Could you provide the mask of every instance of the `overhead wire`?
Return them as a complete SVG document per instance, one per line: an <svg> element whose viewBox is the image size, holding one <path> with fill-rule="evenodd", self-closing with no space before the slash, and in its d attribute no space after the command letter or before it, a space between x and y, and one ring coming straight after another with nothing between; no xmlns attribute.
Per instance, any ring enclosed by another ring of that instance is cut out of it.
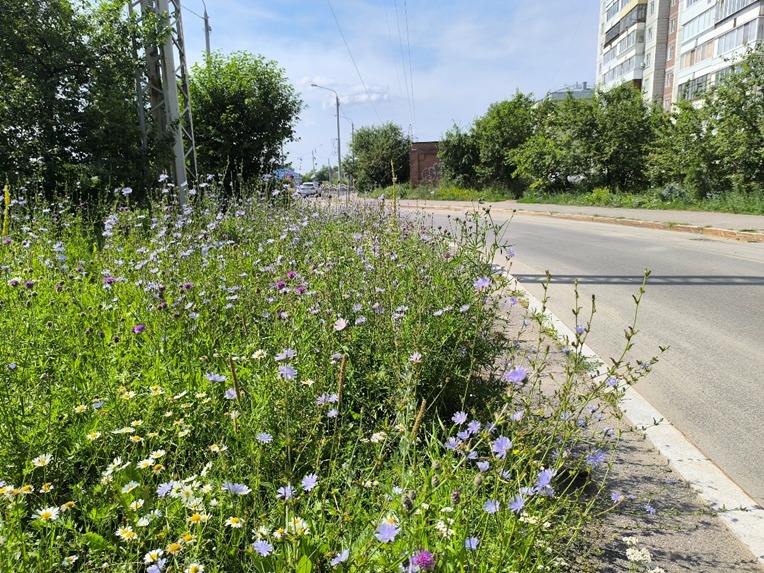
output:
<svg viewBox="0 0 764 573"><path fill-rule="evenodd" d="M394 0L395 11L398 35L398 40L401 65L403 70L404 82L406 89L406 96L410 118L413 124L413 111L412 92L409 83L409 79L406 68L406 60L403 47L403 41L400 18L397 0Z"/></svg>
<svg viewBox="0 0 764 573"><path fill-rule="evenodd" d="M411 104L413 128L412 132L416 131L416 108L415 104L416 100L414 92L414 85L413 70L411 54L410 31L408 20L407 1L404 0L404 12L406 28L406 36L409 64L409 71L411 90ZM412 134L412 140L413 138L413 133Z"/></svg>
<svg viewBox="0 0 764 573"><path fill-rule="evenodd" d="M330 0L326 0L336 24L341 37L342 37L344 43L357 74L360 80L367 97L379 121L382 122L382 119L367 88L366 84L354 58L351 50L348 44Z"/></svg>

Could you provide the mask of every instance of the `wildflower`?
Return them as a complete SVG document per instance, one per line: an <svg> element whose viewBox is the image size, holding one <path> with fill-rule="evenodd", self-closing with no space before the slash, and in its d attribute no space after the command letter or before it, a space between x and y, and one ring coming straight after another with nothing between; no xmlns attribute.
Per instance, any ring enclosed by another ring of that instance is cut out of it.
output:
<svg viewBox="0 0 764 573"><path fill-rule="evenodd" d="M273 551L273 545L269 542L265 540L259 539L254 542L251 547L257 553L261 556L266 557L270 555Z"/></svg>
<svg viewBox="0 0 764 573"><path fill-rule="evenodd" d="M339 412L338 411L336 408L331 408L327 413L327 418L333 418L337 417Z"/></svg>
<svg viewBox="0 0 764 573"><path fill-rule="evenodd" d="M452 436L448 438L448 440L443 444L446 449L454 451L455 450L462 444L462 441L457 438L453 436Z"/></svg>
<svg viewBox="0 0 764 573"><path fill-rule="evenodd" d="M627 558L630 562L647 564L651 563L652 559L651 555L648 549L646 548L639 549L635 547L629 547L626 551Z"/></svg>
<svg viewBox="0 0 764 573"><path fill-rule="evenodd" d="M490 514L494 514L498 512L500 508L500 503L495 500L487 500L484 504L483 508L486 513Z"/></svg>
<svg viewBox="0 0 764 573"><path fill-rule="evenodd" d="M132 332L136 334L138 334L143 333L146 329L145 325L141 324L139 324L132 327Z"/></svg>
<svg viewBox="0 0 764 573"><path fill-rule="evenodd" d="M297 370L290 365L281 365L278 369L278 374L280 378L287 380L293 380L297 375Z"/></svg>
<svg viewBox="0 0 764 573"><path fill-rule="evenodd" d="M395 540L396 537L400 531L400 529L396 524L387 522L385 521L378 526L375 532L375 536L380 542L385 543L389 543Z"/></svg>
<svg viewBox="0 0 764 573"><path fill-rule="evenodd" d="M334 325L334 330L338 332L343 330L347 327L348 323L346 319L339 317L336 321Z"/></svg>
<svg viewBox="0 0 764 573"><path fill-rule="evenodd" d="M48 507L36 510L34 514L34 518L41 521L54 521L58 518L59 514L59 507Z"/></svg>
<svg viewBox="0 0 764 573"><path fill-rule="evenodd" d="M465 540L465 548L469 549L469 550L473 551L477 550L477 548L479 544L479 539L475 537L470 537Z"/></svg>
<svg viewBox="0 0 764 573"><path fill-rule="evenodd" d="M92 432L86 435L86 439L90 441L93 441L97 439L101 436L101 432L95 431Z"/></svg>
<svg viewBox="0 0 764 573"><path fill-rule="evenodd" d="M488 287L490 284L490 278L488 277L482 277L474 281L473 285L476 290L481 290Z"/></svg>
<svg viewBox="0 0 764 573"><path fill-rule="evenodd" d="M417 567L419 571L430 570L435 569L435 560L433 554L429 551L424 550L416 552L411 560L412 564Z"/></svg>
<svg viewBox="0 0 764 573"><path fill-rule="evenodd" d="M522 383L526 379L528 374L526 369L521 367L514 367L506 372L503 376L504 381L512 383L518 385Z"/></svg>
<svg viewBox="0 0 764 573"><path fill-rule="evenodd" d="M288 485L278 488L276 498L281 499L288 500L293 498L295 492L293 487L289 483Z"/></svg>
<svg viewBox="0 0 764 573"><path fill-rule="evenodd" d="M166 547L166 551L170 554L172 555L176 555L182 551L182 544L178 542L172 542Z"/></svg>
<svg viewBox="0 0 764 573"><path fill-rule="evenodd" d="M227 377L223 375L218 374L209 372L205 374L205 378L209 381L214 382L223 382L227 380Z"/></svg>
<svg viewBox="0 0 764 573"><path fill-rule="evenodd" d="M162 449L161 449L154 451L150 456L150 458L155 460L159 459L165 455L166 451Z"/></svg>
<svg viewBox="0 0 764 573"><path fill-rule="evenodd" d="M372 443L381 443L385 440L387 436L385 432L383 431L373 433L369 440Z"/></svg>
<svg viewBox="0 0 764 573"><path fill-rule="evenodd" d="M49 482L46 482L41 485L40 491L43 493L48 493L54 489L54 488L53 484Z"/></svg>
<svg viewBox="0 0 764 573"><path fill-rule="evenodd" d="M76 504L75 503L74 501L68 501L63 504L59 508L62 513L63 513L70 510L74 508Z"/></svg>
<svg viewBox="0 0 764 573"><path fill-rule="evenodd" d="M146 469L151 467L153 463L153 459L147 458L136 463L136 467L140 469Z"/></svg>
<svg viewBox="0 0 764 573"><path fill-rule="evenodd" d="M174 486L174 481L163 483L158 486L156 492L157 496L161 498L165 497L172 490Z"/></svg>
<svg viewBox="0 0 764 573"><path fill-rule="evenodd" d="M77 561L78 557L77 555L71 555L66 557L62 561L61 565L67 567L71 566Z"/></svg>
<svg viewBox="0 0 764 573"><path fill-rule="evenodd" d="M255 351L252 356L252 358L259 360L264 359L267 355L267 354L264 350L260 349L260 350Z"/></svg>
<svg viewBox="0 0 764 573"><path fill-rule="evenodd" d="M244 522L241 518L233 516L231 516L225 521L225 525L232 528L240 528L243 526Z"/></svg>
<svg viewBox="0 0 764 573"><path fill-rule="evenodd" d="M421 364L422 360L422 354L418 352L415 351L410 355L409 360L411 363L416 364Z"/></svg>
<svg viewBox="0 0 764 573"><path fill-rule="evenodd" d="M539 472L536 483L533 488L535 492L545 496L553 495L554 491L550 484L555 473L554 470L548 468Z"/></svg>
<svg viewBox="0 0 764 573"><path fill-rule="evenodd" d="M345 549L336 555L331 559L330 564L333 567L335 567L342 563L346 562L349 557L349 550Z"/></svg>
<svg viewBox="0 0 764 573"><path fill-rule="evenodd" d="M203 573L204 569L204 565L203 565L196 563L192 563L185 569L185 573Z"/></svg>
<svg viewBox="0 0 764 573"><path fill-rule="evenodd" d="M301 484L302 488L306 491L310 491L316 487L318 480L317 474L312 473L303 477Z"/></svg>
<svg viewBox="0 0 764 573"><path fill-rule="evenodd" d="M131 502L129 506L131 510L136 511L141 508L143 507L144 503L145 503L143 499L139 499L132 502Z"/></svg>
<svg viewBox="0 0 764 573"><path fill-rule="evenodd" d="M251 492L251 490L247 485L228 482L223 482L222 490L233 494L242 496L247 494Z"/></svg>
<svg viewBox="0 0 764 573"><path fill-rule="evenodd" d="M512 441L504 436L500 436L492 443L491 449L494 453L498 459L504 459L507 453L511 451L512 445Z"/></svg>
<svg viewBox="0 0 764 573"><path fill-rule="evenodd" d="M43 454L33 459L32 462L33 466L38 467L42 467L46 466L50 464L52 460L52 455L48 454Z"/></svg>
<svg viewBox="0 0 764 573"><path fill-rule="evenodd" d="M603 450L597 449L586 456L585 460L586 464L589 468L596 468L602 465L606 460L606 456Z"/></svg>
<svg viewBox="0 0 764 573"><path fill-rule="evenodd" d="M138 483L134 481L130 481L122 487L121 492L124 493L128 493L132 491L138 487L139 485Z"/></svg>
<svg viewBox="0 0 764 573"><path fill-rule="evenodd" d="M510 501L509 506L510 510L516 513L520 513L523 508L525 504L525 500L522 494L518 494Z"/></svg>
<svg viewBox="0 0 764 573"><path fill-rule="evenodd" d="M290 348L284 348L281 353L277 354L274 358L277 362L288 360L293 358L297 355L294 350Z"/></svg>
<svg viewBox="0 0 764 573"><path fill-rule="evenodd" d="M207 523L211 517L205 513L201 513L197 512L188 517L188 521L193 524Z"/></svg>
<svg viewBox="0 0 764 573"><path fill-rule="evenodd" d="M163 549L155 549L146 553L143 560L144 564L149 564L154 562L161 558L164 553Z"/></svg>
<svg viewBox="0 0 764 573"><path fill-rule="evenodd" d="M236 388L230 388L226 390L224 395L225 399L229 400L233 400L238 398L238 395L235 389Z"/></svg>
<svg viewBox="0 0 764 573"><path fill-rule="evenodd" d="M256 435L256 440L262 443L266 444L271 443L273 439L271 435L267 433L261 432Z"/></svg>
<svg viewBox="0 0 764 573"><path fill-rule="evenodd" d="M87 406L85 405L77 405L73 409L75 413L82 413L86 411L87 410Z"/></svg>
<svg viewBox="0 0 764 573"><path fill-rule="evenodd" d="M488 470L490 466L490 463L486 461L478 461L476 465L481 472L484 472Z"/></svg>
<svg viewBox="0 0 764 573"><path fill-rule="evenodd" d="M166 558L160 558L159 560L152 564L147 568L146 573L160 573L165 565L167 560Z"/></svg>
<svg viewBox="0 0 764 573"><path fill-rule="evenodd" d="M115 533L118 537L124 541L131 541L137 539L137 534L133 531L131 526L126 526L126 527L118 529Z"/></svg>
<svg viewBox="0 0 764 573"><path fill-rule="evenodd" d="M462 411L458 411L452 416L452 420L455 424L459 425L464 424L467 420L467 415L466 413Z"/></svg>
<svg viewBox="0 0 764 573"><path fill-rule="evenodd" d="M144 438L138 435L132 435L134 436L130 436L129 440L134 443L139 443L144 441Z"/></svg>
<svg viewBox="0 0 764 573"><path fill-rule="evenodd" d="M649 504L645 504L644 507L645 510L647 514L651 515L655 515L656 514L656 510L653 506Z"/></svg>
<svg viewBox="0 0 764 573"><path fill-rule="evenodd" d="M302 518L296 517L290 521L289 525L289 529L295 534L299 536L309 534L309 529L307 524Z"/></svg>
<svg viewBox="0 0 764 573"><path fill-rule="evenodd" d="M625 499L625 498L624 494L618 491L613 491L610 496L612 502L616 505L622 503Z"/></svg>

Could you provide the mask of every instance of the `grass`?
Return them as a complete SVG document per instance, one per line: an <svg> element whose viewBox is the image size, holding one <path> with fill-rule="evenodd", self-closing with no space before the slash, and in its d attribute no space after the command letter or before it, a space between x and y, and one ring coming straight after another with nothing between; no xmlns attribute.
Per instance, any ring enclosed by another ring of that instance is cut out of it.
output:
<svg viewBox="0 0 764 573"><path fill-rule="evenodd" d="M493 254L507 246L487 243L488 230L502 234L487 214L474 213L443 235L417 221L393 216L382 202L335 208L252 192L252 198L224 201L213 184L182 210L164 188L144 207L131 203L129 193L112 195L105 211L60 200L48 205L38 196L13 190L7 195L0 259L4 280L0 287L0 369L0 570L157 572L466 571L564 571L580 550L587 524L623 502L605 491L608 462L618 435L597 427L612 414L623 389L650 369L621 357L607 372L581 378L575 372L588 328L577 333L567 370L557 379L548 379L542 339L533 346L520 341L531 320L501 278L490 273ZM519 325L513 337L499 336L505 320Z"/></svg>

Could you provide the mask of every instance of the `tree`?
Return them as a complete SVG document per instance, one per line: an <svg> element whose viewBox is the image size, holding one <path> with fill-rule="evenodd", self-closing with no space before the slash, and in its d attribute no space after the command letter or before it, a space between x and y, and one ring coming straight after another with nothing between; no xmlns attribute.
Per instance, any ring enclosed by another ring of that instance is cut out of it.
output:
<svg viewBox="0 0 764 573"><path fill-rule="evenodd" d="M712 135L709 140L719 164L719 175L730 188L745 193L764 189L764 48L760 45L749 50L741 61L732 67L732 73L725 74L723 78L707 92L704 98L704 106L707 110L707 129Z"/></svg>
<svg viewBox="0 0 764 573"><path fill-rule="evenodd" d="M283 70L277 67L276 63L245 52L238 52L228 55L213 53L202 63L193 66L189 86L199 169L201 173L225 172L229 182L235 175L237 181L248 180L269 171L271 161L279 158L283 144L295 140L295 127L304 105L287 80Z"/></svg>
<svg viewBox="0 0 764 573"><path fill-rule="evenodd" d="M352 174L355 180L356 188L362 191L367 191L377 186L387 187L393 183L393 169L398 183L408 182L410 175L410 165L409 154L411 146L411 141L403 132L402 127L389 122L381 126L366 126L355 131L355 135L351 144L351 155L355 156Z"/></svg>
<svg viewBox="0 0 764 573"><path fill-rule="evenodd" d="M479 160L479 151L471 131L464 131L455 124L451 130L447 131L439 143L438 156L441 167L441 173L444 180L449 181L459 186L472 187L477 186L477 168Z"/></svg>
<svg viewBox="0 0 764 573"><path fill-rule="evenodd" d="M513 99L492 104L485 115L476 120L471 133L479 154L479 162L476 169L481 185L486 186L496 185L507 188L512 187L516 180L515 173L517 167L509 152L525 142L532 133L532 110L535 103L531 96L516 92Z"/></svg>

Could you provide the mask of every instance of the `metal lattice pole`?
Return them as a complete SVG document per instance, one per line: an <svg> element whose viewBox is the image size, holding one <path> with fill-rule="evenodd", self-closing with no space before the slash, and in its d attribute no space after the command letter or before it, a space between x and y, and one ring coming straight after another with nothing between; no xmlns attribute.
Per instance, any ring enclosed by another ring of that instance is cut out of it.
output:
<svg viewBox="0 0 764 573"><path fill-rule="evenodd" d="M144 61L144 66L136 72L136 88L139 122L142 135L142 146L145 155L148 150L149 121L146 115L146 103L150 101L149 110L152 126L159 139L171 134L173 138L173 149L172 178L179 192L179 200L182 205L186 204L188 179L195 180L197 176L196 154L188 84L188 75L183 34L180 0L132 0L127 7L131 16L140 8L141 20L150 13L156 15L169 32L161 45L141 45L133 38L133 48L138 59ZM178 55L178 66L174 65L176 50Z"/></svg>

